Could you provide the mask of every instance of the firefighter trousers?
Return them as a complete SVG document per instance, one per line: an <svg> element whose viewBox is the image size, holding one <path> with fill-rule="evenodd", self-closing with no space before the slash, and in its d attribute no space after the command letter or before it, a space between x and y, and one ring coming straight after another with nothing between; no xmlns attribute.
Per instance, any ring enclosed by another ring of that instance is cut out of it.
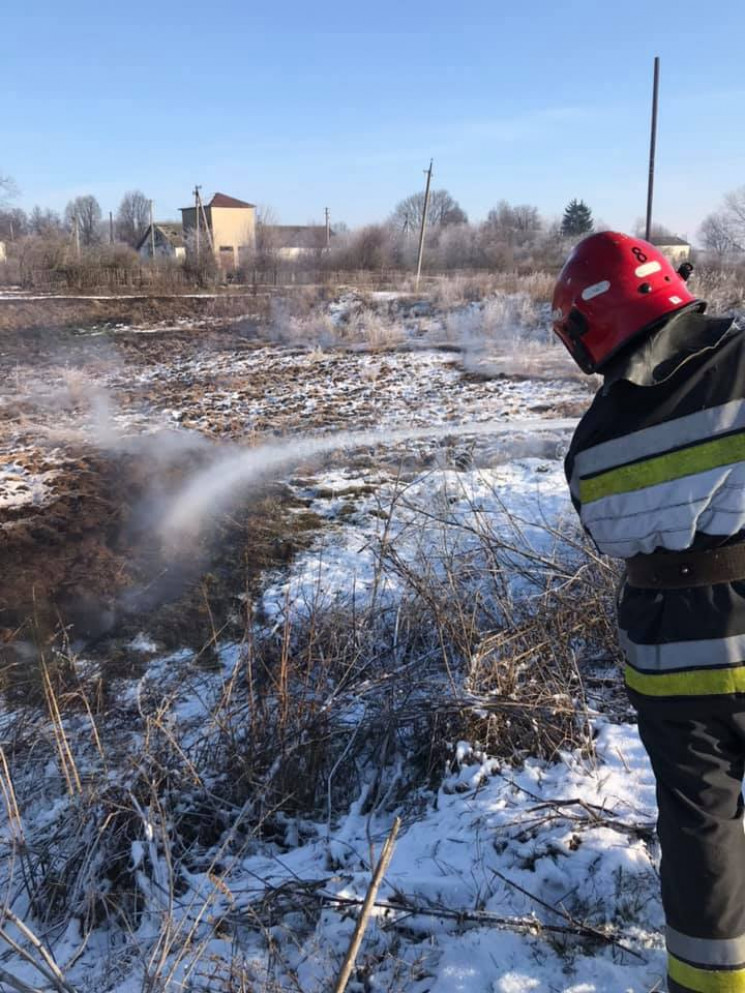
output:
<svg viewBox="0 0 745 993"><path fill-rule="evenodd" d="M658 833L661 849L661 891L667 927L668 993L745 993L745 839L742 786L745 769L745 699L716 697L663 700L632 694L638 715L640 736L650 758L656 780L658 807Z"/></svg>

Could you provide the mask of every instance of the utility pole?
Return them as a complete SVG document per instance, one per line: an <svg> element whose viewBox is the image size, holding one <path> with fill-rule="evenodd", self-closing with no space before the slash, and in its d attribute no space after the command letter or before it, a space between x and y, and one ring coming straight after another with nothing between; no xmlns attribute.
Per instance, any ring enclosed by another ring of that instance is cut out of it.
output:
<svg viewBox="0 0 745 993"><path fill-rule="evenodd" d="M73 235L76 254L76 258L80 259L80 243L79 220L77 212L73 216Z"/></svg>
<svg viewBox="0 0 745 993"><path fill-rule="evenodd" d="M109 224L110 244L114 244L114 231L113 212L109 211Z"/></svg>
<svg viewBox="0 0 745 993"><path fill-rule="evenodd" d="M424 202L419 240L418 253L417 270L415 284L415 291L418 291L420 277L422 264L426 223L429 200L431 179L432 177L433 161L431 158L429 168L425 172L427 176Z"/></svg>
<svg viewBox="0 0 745 993"><path fill-rule="evenodd" d="M653 94L650 149L647 205L645 237L648 242L651 236L653 199L655 164L658 106L659 76L659 69L660 61L659 57L655 57L654 62Z"/></svg>
<svg viewBox="0 0 745 993"><path fill-rule="evenodd" d="M150 236L151 254L151 258L154 263L155 260L155 239L153 215L153 200L150 198L149 203Z"/></svg>
<svg viewBox="0 0 745 993"><path fill-rule="evenodd" d="M211 251L214 253L214 247L212 235L203 204L201 200L201 196L198 192L197 196L198 200L198 210L201 211L201 216L205 234ZM201 190L201 187L197 188Z"/></svg>
<svg viewBox="0 0 745 993"><path fill-rule="evenodd" d="M200 230L199 207L200 198L199 193L201 186L195 185L194 191L195 203L195 216L196 222L195 245L196 260L198 265L200 258Z"/></svg>
<svg viewBox="0 0 745 993"><path fill-rule="evenodd" d="M325 247L328 249L330 246L330 210L327 206L325 209L324 207L325 217Z"/></svg>

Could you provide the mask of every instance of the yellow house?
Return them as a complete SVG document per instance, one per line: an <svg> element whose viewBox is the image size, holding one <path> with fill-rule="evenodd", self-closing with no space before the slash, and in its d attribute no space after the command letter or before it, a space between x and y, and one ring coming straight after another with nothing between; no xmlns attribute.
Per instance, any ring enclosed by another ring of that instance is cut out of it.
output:
<svg viewBox="0 0 745 993"><path fill-rule="evenodd" d="M234 270L240 263L244 254L254 253L256 241L255 205L217 192L210 202L200 209L198 222L200 253L210 250L210 245L220 267L226 270ZM195 250L197 234L197 207L181 208L182 217L183 237L190 250ZM209 235L205 231L205 220Z"/></svg>

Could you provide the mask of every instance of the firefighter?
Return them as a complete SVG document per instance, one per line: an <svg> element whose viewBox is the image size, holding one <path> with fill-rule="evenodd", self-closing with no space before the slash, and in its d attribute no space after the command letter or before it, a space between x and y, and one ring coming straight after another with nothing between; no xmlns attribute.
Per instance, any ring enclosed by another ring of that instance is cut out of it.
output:
<svg viewBox="0 0 745 993"><path fill-rule="evenodd" d="M706 316L706 303L693 296L686 283L691 266L677 270L651 243L623 234L606 232L590 236L576 246L560 272L553 299L552 326L583 372L602 375L604 382L575 431L565 463L571 495L583 526L602 553L625 560L626 573L618 604L619 638L624 653L626 688L638 715L639 732L655 772L670 993L745 993L745 840L742 787L745 770L745 343L744 326L731 318Z"/></svg>

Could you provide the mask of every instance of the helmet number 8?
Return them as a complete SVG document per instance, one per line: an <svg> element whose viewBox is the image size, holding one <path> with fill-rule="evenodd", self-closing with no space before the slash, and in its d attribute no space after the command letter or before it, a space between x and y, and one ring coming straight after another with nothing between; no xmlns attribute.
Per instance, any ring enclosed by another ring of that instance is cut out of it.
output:
<svg viewBox="0 0 745 993"><path fill-rule="evenodd" d="M640 247L637 246L631 249L631 250L636 259L640 263L645 263L648 257L643 251Z"/></svg>

